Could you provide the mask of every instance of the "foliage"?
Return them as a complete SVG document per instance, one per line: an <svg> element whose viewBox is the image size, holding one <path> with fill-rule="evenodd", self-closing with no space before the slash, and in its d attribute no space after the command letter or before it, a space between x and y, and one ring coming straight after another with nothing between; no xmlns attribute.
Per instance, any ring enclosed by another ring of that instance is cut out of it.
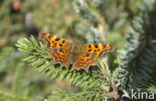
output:
<svg viewBox="0 0 156 101"><path fill-rule="evenodd" d="M154 61L155 61L155 50L156 45L153 41L155 40L154 34L155 26L155 19L154 21L155 14L152 14L154 13L148 10L152 8L151 4L150 7L148 5L146 9L145 8L141 8L143 12L132 21L132 25L129 28L127 35L126 51L122 50L120 52L121 56L120 57L123 61L121 62L119 66L116 70L116 74L115 74L118 84L117 82L118 87L120 85L122 90L123 89L128 89L129 87L135 89L139 88L143 88L143 89L147 88L151 85L153 85L155 81L153 78L155 75L155 69L154 69L156 65ZM120 79L121 81L119 81L119 77Z"/></svg>

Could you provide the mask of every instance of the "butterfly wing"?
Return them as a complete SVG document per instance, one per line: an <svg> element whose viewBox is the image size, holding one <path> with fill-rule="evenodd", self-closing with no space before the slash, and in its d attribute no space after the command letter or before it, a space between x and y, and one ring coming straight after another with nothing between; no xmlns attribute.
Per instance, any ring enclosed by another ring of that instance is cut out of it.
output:
<svg viewBox="0 0 156 101"><path fill-rule="evenodd" d="M75 63L74 63L72 68L78 70L82 68L83 69L87 72L89 72L89 68L91 65L95 65L94 56L92 54L84 52L82 52L77 55L77 59L76 59Z"/></svg>
<svg viewBox="0 0 156 101"><path fill-rule="evenodd" d="M62 48L66 48L67 49L71 48L71 43L68 41L55 35L48 35L50 34L40 32L39 35L39 37L47 42L47 49L50 50L51 50L57 47L58 49L58 47Z"/></svg>
<svg viewBox="0 0 156 101"><path fill-rule="evenodd" d="M103 52L110 51L114 49L114 46L108 44L104 44L98 43L100 44L87 44L82 47L79 54L77 56L75 63L73 64L73 68L78 70L82 68L83 69L87 72L89 71L89 67L93 65L95 65L95 60L99 58Z"/></svg>
<svg viewBox="0 0 156 101"><path fill-rule="evenodd" d="M87 44L82 47L81 51L84 52L85 52L93 54L95 58L99 58L103 52L110 51L112 51L116 48L112 45L106 44L98 43L100 44Z"/></svg>
<svg viewBox="0 0 156 101"><path fill-rule="evenodd" d="M53 59L52 61L55 63L59 63L64 66L66 67L70 67L69 66L70 63L69 58L71 54L71 43L68 41L64 39L57 36L50 35L45 33L40 33L40 38L44 39L47 43L47 49L51 51L50 55Z"/></svg>
<svg viewBox="0 0 156 101"><path fill-rule="evenodd" d="M56 63L60 63L62 66L69 67L70 63L70 59L69 59L71 52L72 51L64 48L55 48L50 54L51 57L53 57L53 62Z"/></svg>

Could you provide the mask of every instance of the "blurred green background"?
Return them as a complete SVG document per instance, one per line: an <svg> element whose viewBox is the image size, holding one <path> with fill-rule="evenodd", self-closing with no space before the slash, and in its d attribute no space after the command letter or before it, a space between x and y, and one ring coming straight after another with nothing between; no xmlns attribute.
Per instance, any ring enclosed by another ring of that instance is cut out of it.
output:
<svg viewBox="0 0 156 101"><path fill-rule="evenodd" d="M19 52L15 44L18 39L22 37L28 37L32 35L38 39L38 32L44 32L54 34L65 38L71 40L75 44L83 44L93 42L93 41L100 42L99 40L115 45L117 50L124 48L125 44L126 38L125 39L126 32L132 21L134 17L138 15L140 11L139 9L142 4L142 0L87 0L90 10L89 8L85 13L83 6L87 8L82 0L78 4L78 0L0 0L0 101L13 101L11 100L19 101L28 100L30 99L34 101L41 101L51 94L51 91L56 90L60 88L72 90L77 90L76 86L71 86L68 84L68 80L64 81L50 80L49 77L37 72L36 69L31 67L31 65L27 65L27 63L22 62L21 58L26 57L26 54ZM116 54L109 54L109 65L114 61ZM101 27L103 35L96 33L95 34L96 30L101 31ZM91 13L93 16L88 17L86 13ZM114 69L113 65L110 69ZM102 37L103 39L99 39Z"/></svg>

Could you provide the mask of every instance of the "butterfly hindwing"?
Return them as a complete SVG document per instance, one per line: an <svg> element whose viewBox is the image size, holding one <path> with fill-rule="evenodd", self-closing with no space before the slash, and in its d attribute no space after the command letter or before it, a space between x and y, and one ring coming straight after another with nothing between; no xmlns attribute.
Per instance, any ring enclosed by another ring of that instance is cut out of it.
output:
<svg viewBox="0 0 156 101"><path fill-rule="evenodd" d="M95 65L94 57L93 54L88 53L84 52L83 53L79 53L77 56L76 61L74 63L72 68L78 70L82 68L83 69L87 72L89 71L89 67L92 65Z"/></svg>
<svg viewBox="0 0 156 101"><path fill-rule="evenodd" d="M63 48L54 48L52 52L50 54L51 57L53 57L53 62L56 63L60 63L62 66L69 67L70 63L70 57L69 59L71 52L71 50Z"/></svg>

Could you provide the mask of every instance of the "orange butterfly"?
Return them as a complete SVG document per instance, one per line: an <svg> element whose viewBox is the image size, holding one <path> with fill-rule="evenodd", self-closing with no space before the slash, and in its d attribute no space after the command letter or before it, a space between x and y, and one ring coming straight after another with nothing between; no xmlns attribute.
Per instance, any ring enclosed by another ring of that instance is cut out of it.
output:
<svg viewBox="0 0 156 101"><path fill-rule="evenodd" d="M75 54L71 51L72 45L72 43L67 40L64 39L54 35L50 35L45 33L40 33L40 38L45 40L47 43L47 49L51 51L50 56L54 58L53 59L52 61L55 63L60 63L62 66L69 67L70 64L73 64L72 68L77 70L82 69L83 69L87 72L89 71L89 67L93 65L95 65L95 60L99 59L102 53L107 51L111 51L115 49L115 47L111 45L107 44L101 44L103 43L95 44L96 43L88 44L84 45L78 53L79 54L73 55ZM75 57L77 58L73 61L71 61L71 57Z"/></svg>

